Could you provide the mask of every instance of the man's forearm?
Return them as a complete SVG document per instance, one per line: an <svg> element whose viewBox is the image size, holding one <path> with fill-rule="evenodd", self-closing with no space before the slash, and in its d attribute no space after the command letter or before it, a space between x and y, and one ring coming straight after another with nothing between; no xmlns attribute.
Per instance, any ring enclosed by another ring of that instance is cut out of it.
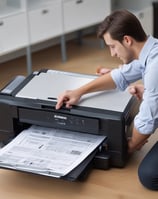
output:
<svg viewBox="0 0 158 199"><path fill-rule="evenodd" d="M88 93L100 91L107 90L115 89L116 87L115 83L112 78L110 73L106 74L105 74L99 77L87 84L77 89L77 90L80 94L81 95L87 94Z"/></svg>
<svg viewBox="0 0 158 199"><path fill-rule="evenodd" d="M140 131L139 133L135 127L133 128L132 137L129 139L128 144L128 151L129 153L133 153L135 151L140 149L147 141L147 140L150 136L150 134L146 135L140 133Z"/></svg>

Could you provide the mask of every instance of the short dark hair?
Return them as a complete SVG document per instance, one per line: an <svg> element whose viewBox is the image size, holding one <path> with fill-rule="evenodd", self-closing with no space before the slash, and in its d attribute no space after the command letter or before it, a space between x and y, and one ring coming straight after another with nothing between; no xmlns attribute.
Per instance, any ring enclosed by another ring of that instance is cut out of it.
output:
<svg viewBox="0 0 158 199"><path fill-rule="evenodd" d="M130 12L126 10L116 10L106 17L102 23L100 25L98 29L97 35L99 38L103 38L104 34L108 32L111 35L112 39L117 40L120 42L124 41L123 40L123 37L126 35L133 37L136 41L145 41L147 36L140 22L135 15Z"/></svg>

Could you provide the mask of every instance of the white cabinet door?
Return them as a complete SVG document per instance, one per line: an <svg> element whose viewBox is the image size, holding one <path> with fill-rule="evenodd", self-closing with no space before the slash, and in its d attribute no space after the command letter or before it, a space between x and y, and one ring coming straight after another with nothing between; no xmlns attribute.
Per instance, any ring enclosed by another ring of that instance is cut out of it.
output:
<svg viewBox="0 0 158 199"><path fill-rule="evenodd" d="M63 31L62 30L62 21L61 4L55 3L54 4L50 4L50 6L45 6L42 8L35 10L33 10L29 11L29 13L30 37L31 43L35 43L46 40L47 39L53 38L53 37L61 35Z"/></svg>
<svg viewBox="0 0 158 199"><path fill-rule="evenodd" d="M26 46L28 41L27 32L27 28L26 15L24 14L17 14L19 15L14 15L9 17L1 18L0 19L0 54L7 53L21 48Z"/></svg>
<svg viewBox="0 0 158 199"><path fill-rule="evenodd" d="M111 9L111 1L109 0L63 0L63 9L64 27L64 31L65 33L69 32L86 27L99 23L110 13Z"/></svg>

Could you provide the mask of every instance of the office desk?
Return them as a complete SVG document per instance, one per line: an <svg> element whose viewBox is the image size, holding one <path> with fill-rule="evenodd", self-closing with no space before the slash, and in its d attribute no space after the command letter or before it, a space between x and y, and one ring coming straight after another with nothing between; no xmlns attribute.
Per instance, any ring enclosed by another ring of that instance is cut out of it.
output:
<svg viewBox="0 0 158 199"><path fill-rule="evenodd" d="M121 169L111 168L113 169L103 171L93 169L86 180L87 181L81 182L70 182L53 178L31 174L26 173L0 169L0 198L5 199L107 199L157 199L157 192L151 191L144 188L139 182L137 175L137 168L139 163L146 153L156 141L158 137L158 134L155 133L141 151L137 152L133 155L125 168Z"/></svg>

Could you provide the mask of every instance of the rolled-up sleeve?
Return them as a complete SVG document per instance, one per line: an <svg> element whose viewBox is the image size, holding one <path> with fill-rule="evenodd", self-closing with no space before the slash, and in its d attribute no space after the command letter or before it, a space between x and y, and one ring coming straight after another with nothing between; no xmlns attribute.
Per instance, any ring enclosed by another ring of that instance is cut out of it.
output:
<svg viewBox="0 0 158 199"><path fill-rule="evenodd" d="M140 62L137 60L134 61L129 64L126 64L119 68L115 69L111 71L111 76L114 81L116 85L119 90L124 91L129 85L130 84L142 78L142 71L143 73L142 68Z"/></svg>

